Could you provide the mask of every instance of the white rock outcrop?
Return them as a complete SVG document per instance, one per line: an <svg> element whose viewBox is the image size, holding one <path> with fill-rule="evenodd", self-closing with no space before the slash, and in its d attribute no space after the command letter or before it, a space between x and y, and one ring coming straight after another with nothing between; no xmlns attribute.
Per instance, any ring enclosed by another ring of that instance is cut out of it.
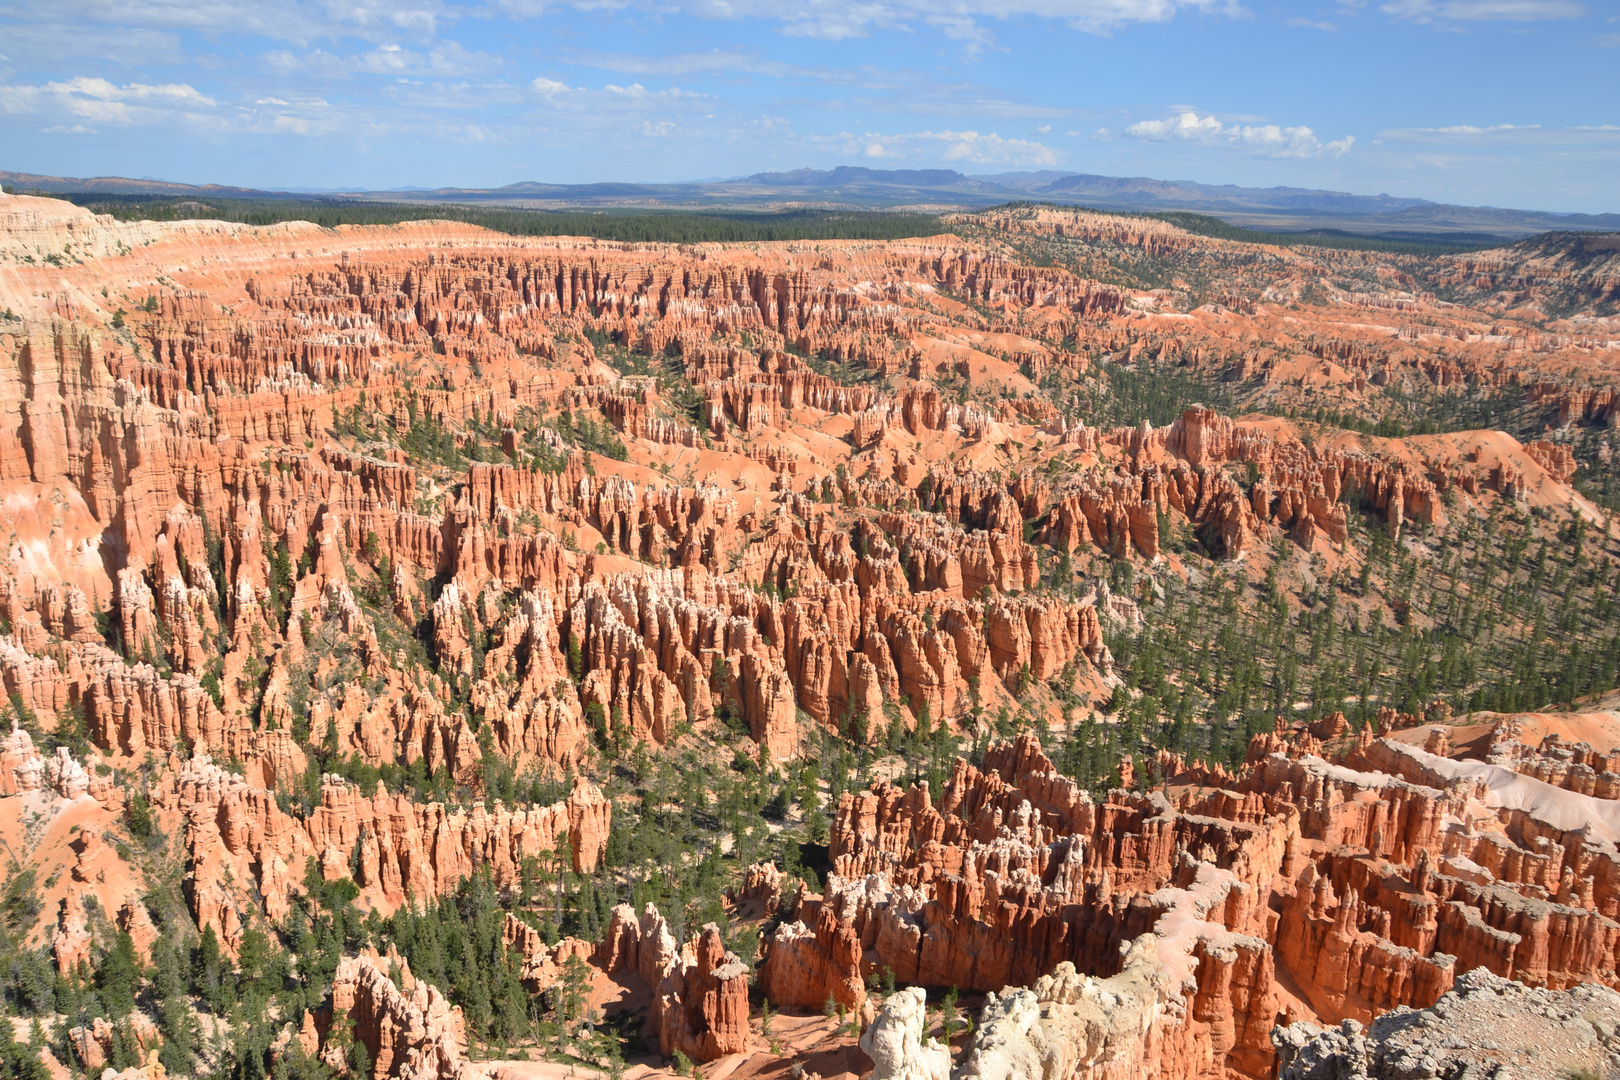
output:
<svg viewBox="0 0 1620 1080"><path fill-rule="evenodd" d="M860 1047L874 1063L873 1080L950 1080L950 1056L948 1047L931 1038L923 1040L926 1018L926 994L921 987L910 987L889 995L879 1013L860 1038Z"/></svg>

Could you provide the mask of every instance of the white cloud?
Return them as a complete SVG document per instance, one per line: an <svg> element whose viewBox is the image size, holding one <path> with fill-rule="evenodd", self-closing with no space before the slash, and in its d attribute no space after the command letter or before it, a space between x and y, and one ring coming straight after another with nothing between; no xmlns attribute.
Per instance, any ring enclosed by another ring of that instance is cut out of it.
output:
<svg viewBox="0 0 1620 1080"><path fill-rule="evenodd" d="M360 69L370 73L381 74L407 73L440 76L476 74L487 74L504 65L501 57L489 53L470 51L455 41L446 41L425 52L418 53L403 48L397 44L386 44L360 57Z"/></svg>
<svg viewBox="0 0 1620 1080"><path fill-rule="evenodd" d="M262 69L284 78L300 75L333 78L347 77L348 72L341 58L323 50L315 50L300 55L287 50L272 50L259 57L259 63Z"/></svg>
<svg viewBox="0 0 1620 1080"><path fill-rule="evenodd" d="M565 83L543 76L538 76L530 84L533 90L543 95L548 95L568 92L571 88Z"/></svg>
<svg viewBox="0 0 1620 1080"><path fill-rule="evenodd" d="M1191 111L1179 113L1173 118L1140 122L1130 125L1126 130L1127 134L1147 140L1162 141L1173 138L1190 141L1210 141L1222 135L1226 130L1222 123L1213 116L1201 117Z"/></svg>
<svg viewBox="0 0 1620 1080"><path fill-rule="evenodd" d="M65 27L131 26L149 30L186 31L210 35L254 35L301 45L318 40L352 37L385 42L401 36L431 39L449 9L438 0L406 0L398 5L374 0L335 0L313 4L290 0L38 0L15 0L7 5L7 19Z"/></svg>
<svg viewBox="0 0 1620 1080"><path fill-rule="evenodd" d="M974 116L984 123L1016 119L1037 121L1070 115L1070 108L1021 99L998 88L959 78L943 79L936 73L874 67L803 66L763 58L750 50L734 49L655 56L620 53L584 52L559 55L553 62L614 71L650 80L711 76L739 82L748 75L816 85L848 86L854 88L852 95L840 99L830 107L862 114L935 114L948 117Z"/></svg>
<svg viewBox="0 0 1620 1080"><path fill-rule="evenodd" d="M661 12L675 11L716 19L758 18L779 22L785 34L834 41L866 36L875 30L906 29L919 24L968 43L970 54L986 48L994 40L982 21L1025 17L1060 21L1077 30L1105 34L1132 24L1168 22L1184 10L1238 17L1246 13L1238 0L948 0L943 4L930 0L823 0L814 4L784 5L766 0L618 0L610 6L638 7ZM586 8L609 6L596 0L572 0L572 6Z"/></svg>
<svg viewBox="0 0 1620 1080"><path fill-rule="evenodd" d="M1502 123L1484 126L1464 124L1436 127L1392 129L1379 133L1380 139L1395 143L1417 144L1455 148L1459 147L1560 146L1580 144L1599 145L1611 142L1620 134L1620 125L1574 125L1566 127L1550 127L1539 124L1522 124Z"/></svg>
<svg viewBox="0 0 1620 1080"><path fill-rule="evenodd" d="M706 52L688 52L659 56L618 53L583 53L566 57L567 62L600 69L634 75L672 78L685 76L736 73L756 74L782 78L807 78L819 81L828 79L834 74L824 69L813 69L765 59L739 50L713 50Z"/></svg>
<svg viewBox="0 0 1620 1080"><path fill-rule="evenodd" d="M1467 21L1514 21L1521 22L1581 18L1586 12L1585 5L1575 0L1393 0L1380 6L1385 13L1419 22L1427 22L1439 19Z"/></svg>
<svg viewBox="0 0 1620 1080"><path fill-rule="evenodd" d="M207 118L218 102L187 84L154 84L132 83L119 85L97 77L79 77L38 86L22 85L0 85L0 113L54 116L125 126L178 118L195 120Z"/></svg>
<svg viewBox="0 0 1620 1080"><path fill-rule="evenodd" d="M675 101L707 99L711 96L702 93L687 91L677 87L660 90L649 90L639 82L624 86L613 84L604 84L603 91L621 98L637 100Z"/></svg>
<svg viewBox="0 0 1620 1080"><path fill-rule="evenodd" d="M319 96L262 96L248 103L226 105L188 84L116 84L102 78L82 77L39 85L0 85L0 113L39 116L53 122L43 129L49 134L91 134L108 127L184 127L220 132L304 136L332 134L343 128L380 130L381 126L361 110L335 108Z"/></svg>
<svg viewBox="0 0 1620 1080"><path fill-rule="evenodd" d="M1526 125L1500 124L1487 127L1482 127L1471 125L1458 125L1428 129L1428 133L1444 135L1475 135L1499 132L1536 129L1541 125Z"/></svg>
<svg viewBox="0 0 1620 1080"><path fill-rule="evenodd" d="M941 4L928 0L846 0L842 3L808 5L788 17L790 32L796 24L799 32L829 37L865 35L869 28L920 22L954 37L970 40L980 45L988 44L989 36L979 24L981 20L1027 17L1060 21L1077 30L1105 35L1134 23L1166 23L1185 11L1231 16L1245 16L1246 10L1235 0L957 0ZM781 11L780 5L748 0L747 7L758 7L754 14L775 14Z"/></svg>
<svg viewBox="0 0 1620 1080"><path fill-rule="evenodd" d="M170 84L154 85L135 83L119 86L104 79L91 77L80 77L64 81L48 83L45 88L50 93L73 94L104 101L123 101L157 99L211 106L217 103L188 84Z"/></svg>
<svg viewBox="0 0 1620 1080"><path fill-rule="evenodd" d="M1155 142L1188 142L1212 146L1227 145L1269 156L1302 158L1345 155L1354 145L1354 136L1323 143L1310 127L1298 126L1225 124L1213 115L1200 116L1195 110L1184 110L1169 118L1134 123L1125 128L1125 134L1136 139ZM1105 128L1098 131L1097 138L1112 138L1112 133Z"/></svg>
<svg viewBox="0 0 1620 1080"><path fill-rule="evenodd" d="M982 135L975 131L955 132L947 130L939 133L921 133L919 137L945 142L949 145L944 156L949 161L983 164L1000 163L1049 166L1059 164L1060 158L1056 152L1038 141L1018 139L1005 139L994 133Z"/></svg>
<svg viewBox="0 0 1620 1080"><path fill-rule="evenodd" d="M856 141L845 135L844 152L876 159L930 158L963 165L1053 166L1061 163L1062 155L1038 141L1003 137L998 134L947 130L890 135L870 133Z"/></svg>
<svg viewBox="0 0 1620 1080"><path fill-rule="evenodd" d="M681 14L720 20L760 19L778 24L784 34L837 41L892 29L904 30L924 26L966 43L971 56L994 44L987 24L1013 18L1048 19L1078 30L1105 35L1135 23L1164 23L1185 12L1233 16L1247 14L1239 0L945 0L821 0L812 4L785 5L769 0L496 0L495 9L510 18L538 18L564 8L590 12L626 8L661 17ZM402 37L428 42L449 22L493 13L490 8L465 7L442 0L403 0L399 4L372 0L327 0L321 3L278 0L13 0L6 5L8 21L50 25L60 30L120 26L160 32L191 32L206 35L255 35L301 47L350 38L387 43ZM1454 4L1486 0L1448 0Z"/></svg>
<svg viewBox="0 0 1620 1080"><path fill-rule="evenodd" d="M487 53L469 51L451 40L424 52L413 51L395 43L386 43L364 53L340 56L318 49L299 54L284 50L274 50L260 57L260 67L284 77L299 75L341 80L359 75L450 77L488 72L503 65L501 58Z"/></svg>
<svg viewBox="0 0 1620 1080"><path fill-rule="evenodd" d="M18 61L27 58L48 57L58 65L83 58L125 64L131 56L139 56L144 65L178 65L186 60L178 34L129 26L108 27L87 25L33 24L8 20L5 30L6 55L0 59Z"/></svg>

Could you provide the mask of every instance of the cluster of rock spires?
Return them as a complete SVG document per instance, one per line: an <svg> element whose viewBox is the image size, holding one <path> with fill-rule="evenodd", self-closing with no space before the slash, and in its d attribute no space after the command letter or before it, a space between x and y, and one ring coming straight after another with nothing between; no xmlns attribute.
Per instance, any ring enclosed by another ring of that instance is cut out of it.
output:
<svg viewBox="0 0 1620 1080"><path fill-rule="evenodd" d="M187 824L188 892L199 926L214 928L223 946L234 950L240 939L244 915L257 907L271 920L281 920L291 908L292 891L301 891L307 859L316 859L324 880L352 879L372 909L389 913L411 898L426 900L451 891L477 868L488 868L497 887L510 888L519 882L523 859L566 850L575 872L593 872L605 849L611 825L611 806L594 785L579 777L568 799L547 807L447 809L442 803L418 804L379 788L371 798L339 777L324 777L319 804L306 819L281 811L273 791L250 786L246 780L201 756L172 766L173 787L156 790L158 805L178 811Z"/></svg>
<svg viewBox="0 0 1620 1080"><path fill-rule="evenodd" d="M805 1003L829 995L858 1006L873 971L889 971L899 982L986 990L992 995L953 1076L1116 1076L1140 1069L1166 1076L1271 1075L1277 1058L1272 1031L1306 1017L1367 1023L1394 1008L1430 1008L1473 969L1551 991L1614 980L1620 909L1613 834L1587 797L1565 792L1548 805L1545 785L1487 764L1455 761L1371 733L1338 740L1336 765L1318 756L1318 739L1257 736L1245 772L1214 787L1206 770L1183 767L1169 777L1169 794L1115 792L1095 803L1052 769L1031 737L991 747L980 770L961 762L936 807L926 787L875 789L844 799L833 838L835 872L822 898L801 898L773 942L761 972L762 990L774 1000ZM900 1026L912 1007L901 1001L878 1026ZM932 1074L887 1071L880 1060L877 1077Z"/></svg>
<svg viewBox="0 0 1620 1080"><path fill-rule="evenodd" d="M522 958L524 984L537 993L558 983L570 958L578 958L605 974L640 980L653 991L649 1033L665 1058L680 1053L693 1061L706 1062L740 1052L749 1045L749 968L723 946L718 928L709 923L692 940L678 946L666 921L651 904L638 919L628 905L617 906L601 943L566 938L548 949L538 931L512 914L507 916L505 944ZM488 1072L468 1062L459 1047L466 1042L461 1009L450 1005L434 987L412 977L407 960L394 953L380 956L373 951L342 961L336 973L331 1001L320 1010L306 1013L298 1037L305 1051L343 1069L343 1043L330 1038L334 1015L353 1021L347 1036L365 1045L375 1076L414 1080L475 1080Z"/></svg>
<svg viewBox="0 0 1620 1080"><path fill-rule="evenodd" d="M882 699L949 716L971 680L1030 669L1042 678L1084 657L1107 668L1094 618L1029 597L993 610L980 598L1029 590L1039 568L1022 526L1056 546L1158 555L1160 514L1180 514L1235 555L1276 527L1307 543L1345 539L1344 490L1355 488L1391 522L1444 520L1439 498L1451 484L1516 486L1512 470L1427 472L1365 452L1302 446L1196 408L1165 430L1103 433L1117 464L1053 484L1033 473L1000 479L966 465L838 477L789 457L768 457L780 496L773 514L738 515L731 492L587 476L576 454L561 475L479 464L436 512L418 513L427 479L398 452L371 458L325 442L328 424L357 408L402 432L418 413L454 423L592 403L629 437L645 437L661 407L654 384L619 381L593 357L584 329L656 348L680 339L687 376L707 395L711 435L770 430L796 409L851 416L858 446L935 431L995 442L1005 423L1034 419L1081 448L1100 441L1019 399L994 414L918 383L892 399L818 375L783 347L839 356L840 335L873 319L916 320L899 301L922 287L1054 313L1107 314L1060 271L1035 271L969 253L900 247L862 254L882 288L838 291L841 269L778 274L721 265L702 277L641 251L560 252L536 257L471 248L377 264L361 253L278 280L255 275L230 283L245 294L229 311L199 290L154 294L156 311L131 313L128 338L63 320L36 322L14 341L15 409L0 427L0 480L71 489L106 536L107 596L82 569L23 565L0 585L0 609L18 646L0 656L6 681L37 714L82 706L96 744L134 757L184 744L239 761L262 787L303 771L302 753L285 735L304 690L300 638L329 620L362 643L368 674L389 680L382 696L321 688L309 710L313 738L335 725L341 749L373 763L422 760L465 781L482 753L467 726L436 707L446 688L438 679L396 670L353 596L349 564L387 571L391 605L408 623L431 611L436 647L471 681L470 634L497 636L502 657L471 692L505 757L569 767L586 744L585 706L622 711L636 735L660 741L684 719L705 720L720 702L708 653L722 652L737 708L778 760L794 750L793 699L824 724ZM423 347L487 370L458 390L410 384L379 358ZM568 530L598 534L607 550L682 571L615 583L554 539ZM802 493L880 509L855 551ZM270 546L302 556L287 613L273 610ZM107 605L127 653L174 669L169 679L101 650L94 609ZM554 696L570 634L588 643L590 678ZM917 634L911 619L958 597L948 642ZM746 329L766 344L757 353L709 344L713 330ZM269 668L261 723L245 722L252 672ZM760 581L797 592L796 607L727 584ZM220 655L217 702L197 684ZM68 651L54 662L39 655L54 636ZM75 219L63 227L89 233L105 226Z"/></svg>
<svg viewBox="0 0 1620 1080"><path fill-rule="evenodd" d="M1325 250L1266 251L1262 258L1251 245L1203 239L1173 228L1161 230L1094 213L1045 207L971 217L1010 239L1064 237L1081 242L1065 249L1093 264L1119 251L1127 264L1140 253L1154 259L1193 252L1220 285L1198 297L1165 289L1128 298L1124 311L1110 318L1052 317L1080 353L1125 362L1175 363L1249 383L1310 409L1327 397L1330 408L1376 397L1383 388L1423 391L1522 389L1528 400L1554 407L1558 422L1620 426L1613 376L1603 357L1614 341L1613 324L1600 318L1620 282L1620 256L1609 239L1549 236L1542 251L1535 240L1515 247L1432 259L1392 259L1376 269L1377 290L1346 290L1335 270L1366 280L1364 256L1352 256L1342 263ZM1315 290L1347 317L1326 319L1306 308L1302 317L1288 308ZM1304 373L1292 361L1302 355L1320 362ZM1192 312L1171 307L1176 300L1204 302Z"/></svg>
<svg viewBox="0 0 1620 1080"><path fill-rule="evenodd" d="M925 786L845 795L832 841L835 870L823 895L785 894L774 866L751 868L737 898L763 901L780 921L757 974L761 993L777 1006L820 1009L826 1001L873 1019L861 1042L880 1080L1235 1076L1325 1078L1328 1060L1392 1062L1397 1052L1380 1048L1426 1013L1452 1017L1486 991L1537 1011L1567 1007L1596 1025L1569 1053L1613 1052L1619 995L1586 984L1613 984L1620 930L1614 834L1604 826L1561 829L1560 815L1588 812L1591 798L1564 791L1549 805L1546 784L1484 763L1451 760L1372 732L1329 739L1337 765L1317 755L1324 743L1307 732L1256 736L1246 769L1220 783L1205 769L1173 762L1166 789L1091 799L1054 770L1031 735L990 747L981 769L960 762L936 808ZM749 1049L748 967L726 952L713 925L679 947L659 913L620 906L600 943L566 940L549 950L530 926L509 918L508 942L525 956L524 978L536 991L556 983L569 956L654 989L654 1027L662 1053L705 1062ZM913 987L950 985L988 993L972 1036L954 1053L927 1036L921 988L868 1001L876 974ZM356 1027L372 1051L397 1053L388 1035ZM360 979L382 995L399 994L381 973ZM349 965L381 972L387 965L362 957ZM1448 1071L1377 1073L1364 1075L1448 1076Z"/></svg>
<svg viewBox="0 0 1620 1080"><path fill-rule="evenodd" d="M1234 558L1281 533L1319 551L1347 540L1347 491L1390 525L1444 526L1447 497L1489 489L1523 500L1538 474L1567 483L1576 464L1559 443L1430 459L1296 437L1195 406L1168 426L1094 430L1029 392L950 396L948 383L1026 385L1058 367L1083 376L1098 360L1175 362L1280 385L1290 356L1313 356L1342 385L1521 386L1571 418L1614 422L1611 391L1521 379L1526 349L1560 362L1592 343L1446 331L1445 352L1413 332L1362 338L1252 329L1262 306L1234 294L1187 323L1154 322L1158 298L1011 261L952 238L759 250L530 242L428 226L326 234L296 226L263 233L224 223L120 226L63 204L0 195L0 300L25 314L0 326L0 477L10 538L0 572L0 676L19 716L81 718L93 755L40 754L22 726L0 742L0 794L32 807L121 806L129 795L106 763L152 770L144 798L177 829L192 916L234 951L248 919L284 917L312 859L325 881L353 878L364 905L383 912L446 893L478 867L511 886L526 857L564 851L582 873L604 857L613 809L582 772L602 731L658 748L725 713L774 761L798 755L806 730L864 716L960 724L969 709L1009 703L1026 680L1111 689L1104 622L1141 620L1129 598L1054 594L1039 545L1158 561L1164 523L1196 529ZM883 1077L1257 1077L1375 1053L1347 1026L1344 1046L1297 1023L1355 1021L1479 992L1475 967L1549 991L1615 979L1620 893L1611 813L1620 761L1583 745L1524 746L1504 727L1485 764L1455 763L1442 731L1416 745L1344 732L1341 722L1257 739L1241 773L1162 759L1166 790L1086 796L1027 739L994 745L978 768L961 762L942 792L880 786L839 805L826 891L784 895L774 867L754 867L741 889L779 917L756 977L774 1004L876 1017L862 1044ZM532 990L554 985L570 957L649 989L659 1050L709 1062L759 1043L749 1026L748 970L711 927L678 942L658 911L617 908L603 941L546 944L515 916L505 930ZM469 1078L459 1012L395 956L344 960L328 1007L305 1016L295 1035L309 1054L333 1056L332 1017L349 1017L380 1078ZM576 781L556 804L457 808L321 778L318 806L301 815L276 799L306 775L313 746L370 766L411 766L476 789L486 756ZM91 894L145 956L157 934L138 899L108 905L101 831L77 833L51 940L64 974L91 959ZM869 1001L874 974L991 994L960 1060L927 1039L915 990ZM1034 216L991 226L1173 252L1194 242L1168 225ZM593 342L608 340L677 362L696 398L672 402L653 376L619 376ZM597 413L635 452L618 464L535 422ZM1063 351L1011 333L963 331L946 317L967 302L1026 319ZM421 426L458 452L498 456L454 473L398 448ZM645 463L666 447L689 451L707 473L676 483ZM111 1034L91 1024L70 1037L87 1069L108 1060ZM1342 304L1417 311L1425 298L1344 296ZM1063 469L1007 465L1028 440ZM894 386L846 385L828 366L890 377ZM67 243L82 262L48 269L36 258ZM824 428L841 461L808 450ZM1386 736L1429 720L1388 717Z"/></svg>
<svg viewBox="0 0 1620 1080"><path fill-rule="evenodd" d="M20 727L14 718L11 732L0 743L0 796L34 793L46 793L62 799L72 800L89 793L105 802L117 800L116 786L104 777L97 777L92 763L82 763L74 759L67 747L58 745L48 759L37 752L30 733Z"/></svg>
<svg viewBox="0 0 1620 1080"><path fill-rule="evenodd" d="M341 961L334 976L330 1003L317 1011L306 1011L296 1037L305 1053L318 1058L341 1073L348 1071L344 1043L332 1036L334 1017L343 1017L351 1026L347 1037L366 1046L373 1076L411 1080L481 1080L482 1074L468 1063L461 1049L466 1037L462 1011L448 1002L436 987L413 977L407 960L392 953L383 958L372 951ZM282 1051L289 1049L284 1037Z"/></svg>

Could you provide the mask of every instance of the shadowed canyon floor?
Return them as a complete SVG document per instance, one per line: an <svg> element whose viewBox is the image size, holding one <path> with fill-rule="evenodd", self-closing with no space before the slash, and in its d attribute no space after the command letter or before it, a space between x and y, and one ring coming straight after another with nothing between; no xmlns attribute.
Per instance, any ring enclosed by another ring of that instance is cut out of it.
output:
<svg viewBox="0 0 1620 1080"><path fill-rule="evenodd" d="M1501 1001L1500 1060L1536 1075L1614 1067L1620 929L1620 619L1615 618L1620 248L1564 236L1456 257L1272 248L1198 237L1162 222L1043 207L950 217L951 234L903 240L671 245L514 238L446 222L380 227L112 221L51 199L0 196L0 665L11 716L0 750L1 942L12 1054L53 1073L518 1080L563 1075L1188 1078L1456 1073L1415 1030Z"/></svg>

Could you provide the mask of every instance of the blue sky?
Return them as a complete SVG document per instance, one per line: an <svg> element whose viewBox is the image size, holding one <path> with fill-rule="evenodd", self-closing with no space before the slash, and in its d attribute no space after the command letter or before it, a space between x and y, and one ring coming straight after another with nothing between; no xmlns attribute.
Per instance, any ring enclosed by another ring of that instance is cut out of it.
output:
<svg viewBox="0 0 1620 1080"><path fill-rule="evenodd" d="M1281 184L1548 210L1620 212L1620 4L1610 0L1372 0L1275 5L1208 0L503 0L488 3L258 0L0 0L0 168L63 175L123 175L261 187L345 188L714 178L805 166L946 167L973 174L1040 168L1264 186Z"/></svg>

